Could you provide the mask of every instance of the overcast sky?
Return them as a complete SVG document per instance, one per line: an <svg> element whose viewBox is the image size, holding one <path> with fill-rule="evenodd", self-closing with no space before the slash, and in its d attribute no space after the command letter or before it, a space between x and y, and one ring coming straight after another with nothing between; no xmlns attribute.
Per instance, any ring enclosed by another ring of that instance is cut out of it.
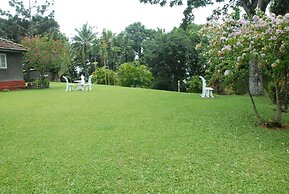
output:
<svg viewBox="0 0 289 194"><path fill-rule="evenodd" d="M168 6L164 7L160 7L159 5L153 5L140 3L139 0L54 0L55 19L59 23L61 31L71 38L75 33L75 28L79 28L86 22L91 26L96 26L96 31L101 32L103 28L110 30L114 33L118 33L124 30L129 25L135 22L140 22L148 28L153 29L160 28L169 31L174 27L177 27L182 22L184 6L172 8ZM195 11L195 23L201 24L206 22L206 17L212 13L212 7L207 7ZM2 9L9 8L8 0L0 0L0 5ZM29 0L22 0L27 3Z"/></svg>

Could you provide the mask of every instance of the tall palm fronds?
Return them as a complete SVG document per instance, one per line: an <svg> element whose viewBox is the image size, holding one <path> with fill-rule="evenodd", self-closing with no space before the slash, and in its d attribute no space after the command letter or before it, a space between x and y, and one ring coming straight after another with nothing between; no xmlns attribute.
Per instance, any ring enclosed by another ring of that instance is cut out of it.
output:
<svg viewBox="0 0 289 194"><path fill-rule="evenodd" d="M114 35L110 30L103 29L102 35L100 39L100 47L101 45L100 52L101 60L102 60L104 67L110 69L109 64L109 60L108 62L110 51L111 53L111 46ZM107 76L105 72L105 84L109 84L110 86L110 81L111 80L107 79Z"/></svg>
<svg viewBox="0 0 289 194"><path fill-rule="evenodd" d="M74 49L75 49L81 60L81 63L84 68L86 74L86 60L90 59L89 58L89 55L91 51L91 49L96 38L96 34L93 30L93 27L89 26L86 22L80 29L75 29L77 33L72 39L73 41L72 45Z"/></svg>

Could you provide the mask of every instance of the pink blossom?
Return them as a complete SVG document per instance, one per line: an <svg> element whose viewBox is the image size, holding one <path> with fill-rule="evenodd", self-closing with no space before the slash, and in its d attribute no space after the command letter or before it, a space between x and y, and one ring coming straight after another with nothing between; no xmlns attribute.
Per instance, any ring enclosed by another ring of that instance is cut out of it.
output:
<svg viewBox="0 0 289 194"><path fill-rule="evenodd" d="M277 40L277 37L276 36L272 36L268 39L271 40Z"/></svg>
<svg viewBox="0 0 289 194"><path fill-rule="evenodd" d="M237 36L241 34L241 31L234 31L236 32L232 32L235 33L232 35L234 36L232 37Z"/></svg>
<svg viewBox="0 0 289 194"><path fill-rule="evenodd" d="M268 18L270 19L273 24L277 23L276 22L276 16L273 12Z"/></svg>
<svg viewBox="0 0 289 194"><path fill-rule="evenodd" d="M282 34L285 32L282 30L277 29L276 32L277 35Z"/></svg>
<svg viewBox="0 0 289 194"><path fill-rule="evenodd" d="M266 30L266 34L271 34L272 33L272 29L270 28Z"/></svg>

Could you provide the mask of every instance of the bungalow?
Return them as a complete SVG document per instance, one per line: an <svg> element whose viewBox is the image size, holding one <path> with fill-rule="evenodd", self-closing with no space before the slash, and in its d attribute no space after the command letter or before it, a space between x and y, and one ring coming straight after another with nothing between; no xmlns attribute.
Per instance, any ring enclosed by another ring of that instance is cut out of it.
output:
<svg viewBox="0 0 289 194"><path fill-rule="evenodd" d="M23 65L22 60L23 54L26 50L20 45L8 40L1 38L0 39L0 90L8 89L10 90L17 89L21 89L25 88L25 83L23 75Z"/></svg>

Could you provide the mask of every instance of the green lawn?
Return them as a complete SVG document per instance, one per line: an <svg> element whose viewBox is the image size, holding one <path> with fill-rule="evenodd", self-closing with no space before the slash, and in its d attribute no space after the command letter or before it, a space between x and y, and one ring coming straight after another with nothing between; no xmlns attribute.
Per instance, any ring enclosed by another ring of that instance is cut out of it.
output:
<svg viewBox="0 0 289 194"><path fill-rule="evenodd" d="M277 131L265 129L254 126L254 117L249 98L245 96L218 96L214 99L200 99L199 94L181 93L130 88L113 87L94 85L92 92L64 92L66 85L58 83L52 83L50 89L9 92L0 92L0 193L121 193L193 193L289 193L289 131ZM273 106L266 97L258 97L256 101L261 115L270 118L273 114ZM289 124L289 114L283 116L285 122Z"/></svg>

